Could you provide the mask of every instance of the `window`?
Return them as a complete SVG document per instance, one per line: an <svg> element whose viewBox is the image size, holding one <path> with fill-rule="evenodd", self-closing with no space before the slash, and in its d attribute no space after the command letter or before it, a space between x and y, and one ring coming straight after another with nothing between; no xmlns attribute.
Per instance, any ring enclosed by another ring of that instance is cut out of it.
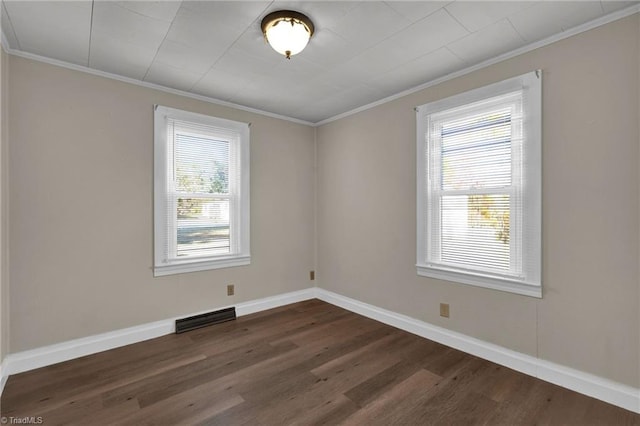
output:
<svg viewBox="0 0 640 426"><path fill-rule="evenodd" d="M537 71L481 88L417 107L417 155L418 159L417 204L417 271L419 275L456 282L541 297L540 253L541 249L541 72Z"/></svg>
<svg viewBox="0 0 640 426"><path fill-rule="evenodd" d="M154 179L154 212L155 248L154 275L156 276L244 265L250 264L249 213L249 124L221 119L156 105L154 119L155 158Z"/></svg>

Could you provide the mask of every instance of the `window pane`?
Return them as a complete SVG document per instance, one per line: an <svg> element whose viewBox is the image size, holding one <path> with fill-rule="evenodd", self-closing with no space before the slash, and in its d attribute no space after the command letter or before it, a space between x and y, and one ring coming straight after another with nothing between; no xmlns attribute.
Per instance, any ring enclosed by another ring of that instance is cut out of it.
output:
<svg viewBox="0 0 640 426"><path fill-rule="evenodd" d="M154 105L154 277L187 272L250 265L249 211L250 193L249 171L250 165L250 133L249 124L171 108L160 105Z"/></svg>
<svg viewBox="0 0 640 426"><path fill-rule="evenodd" d="M229 214L229 199L208 199L178 198L177 203L177 256L197 256L230 253Z"/></svg>
<svg viewBox="0 0 640 426"><path fill-rule="evenodd" d="M211 222L218 224L228 224L229 220L229 200L225 198L178 198L177 209L177 216L178 220L197 220Z"/></svg>
<svg viewBox="0 0 640 426"><path fill-rule="evenodd" d="M183 133L175 132L175 165L176 187L177 192L196 193L222 193L227 194L229 190L229 170L230 146L229 142L191 133Z"/></svg>
<svg viewBox="0 0 640 426"><path fill-rule="evenodd" d="M456 264L488 271L510 270L510 231L509 195L481 195L443 196L441 200L442 227L441 240L441 260L446 263Z"/></svg>
<svg viewBox="0 0 640 426"><path fill-rule="evenodd" d="M541 296L540 256L541 142L541 73L536 71L419 106L416 115L417 147L417 232L417 273L421 276L508 291L537 297Z"/></svg>
<svg viewBox="0 0 640 426"><path fill-rule="evenodd" d="M486 188L505 187L511 185L511 116L509 107L483 113L443 123L441 133L442 190L460 190L476 188Z"/></svg>

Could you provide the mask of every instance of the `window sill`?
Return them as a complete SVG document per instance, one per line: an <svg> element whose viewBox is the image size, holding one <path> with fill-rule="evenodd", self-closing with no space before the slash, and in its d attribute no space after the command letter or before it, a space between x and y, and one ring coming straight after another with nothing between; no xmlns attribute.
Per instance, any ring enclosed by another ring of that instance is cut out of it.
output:
<svg viewBox="0 0 640 426"><path fill-rule="evenodd" d="M225 268L250 265L251 261L251 256L237 256L211 260L191 261L171 264L164 266L154 266L154 277L164 276L169 275L192 272Z"/></svg>
<svg viewBox="0 0 640 426"><path fill-rule="evenodd" d="M416 265L417 269L417 274L421 276L443 280L458 283L497 290L538 298L542 298L542 288L538 285L526 284L522 282L500 277L496 277L485 275L475 275L447 269L423 265Z"/></svg>

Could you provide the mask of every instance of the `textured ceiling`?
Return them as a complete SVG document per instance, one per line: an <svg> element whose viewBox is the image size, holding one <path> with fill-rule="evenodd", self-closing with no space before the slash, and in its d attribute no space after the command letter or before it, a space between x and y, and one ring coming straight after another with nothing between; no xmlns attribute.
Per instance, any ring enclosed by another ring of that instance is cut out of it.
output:
<svg viewBox="0 0 640 426"><path fill-rule="evenodd" d="M6 1L2 5L2 31L11 51L29 53L314 123L384 98L562 32L638 3L634 2L602 1L541 2L425 1L300 2L284 1L249 2L189 1L74 1L68 2ZM288 61L264 43L259 22L267 14L278 9L293 9L307 14L315 23L316 33L304 51Z"/></svg>

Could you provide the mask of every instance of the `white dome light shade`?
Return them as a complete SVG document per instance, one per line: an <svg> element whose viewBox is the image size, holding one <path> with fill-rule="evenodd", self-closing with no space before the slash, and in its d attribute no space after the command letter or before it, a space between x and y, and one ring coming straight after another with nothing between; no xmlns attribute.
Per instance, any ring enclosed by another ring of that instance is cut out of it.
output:
<svg viewBox="0 0 640 426"><path fill-rule="evenodd" d="M278 21L267 30L267 40L274 50L286 56L294 55L302 51L306 46L310 37L304 26L294 21Z"/></svg>
<svg viewBox="0 0 640 426"><path fill-rule="evenodd" d="M262 22L262 28L264 36L273 49L282 54L289 59L293 55L297 54L304 49L313 33L314 29L313 23L305 15L292 11L278 11L270 14L265 17Z"/></svg>

